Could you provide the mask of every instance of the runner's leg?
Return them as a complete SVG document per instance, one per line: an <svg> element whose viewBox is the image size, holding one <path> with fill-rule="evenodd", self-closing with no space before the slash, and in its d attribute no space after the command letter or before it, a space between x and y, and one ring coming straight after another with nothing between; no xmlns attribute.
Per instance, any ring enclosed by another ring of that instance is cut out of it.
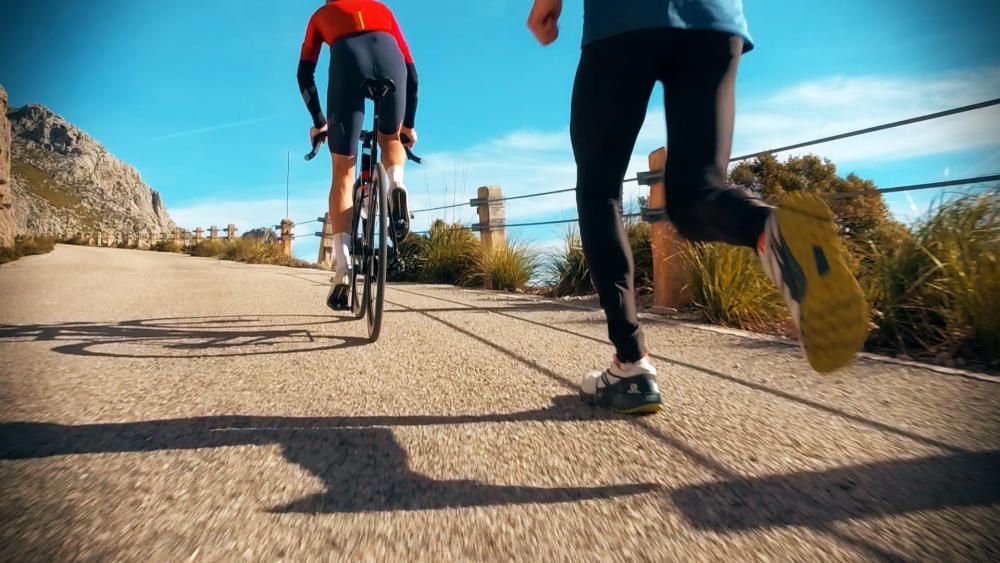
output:
<svg viewBox="0 0 1000 563"><path fill-rule="evenodd" d="M634 291L634 265L632 253L622 222L621 213L622 183L637 136L644 120L655 77L647 52L643 52L644 33L635 32L591 43L583 48L573 91L571 118L571 136L577 167L577 198L581 241L591 272L592 279L607 317L609 335L620 361L636 362L646 354L638 319Z"/></svg>
<svg viewBox="0 0 1000 563"><path fill-rule="evenodd" d="M660 48L671 55L664 59L659 78L664 82L665 106L669 143L664 182L667 192L667 210L672 221L681 234L692 241L721 241L731 244L755 247L771 211L770 207L741 188L727 184L727 169L731 151L735 106L735 81L743 44L741 38L718 32L685 30L670 30L662 35L665 42Z"/></svg>

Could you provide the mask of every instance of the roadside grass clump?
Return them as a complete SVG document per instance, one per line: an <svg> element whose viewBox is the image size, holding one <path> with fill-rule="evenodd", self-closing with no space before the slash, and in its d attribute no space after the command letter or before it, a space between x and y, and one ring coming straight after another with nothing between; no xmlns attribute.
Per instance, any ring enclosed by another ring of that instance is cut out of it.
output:
<svg viewBox="0 0 1000 563"><path fill-rule="evenodd" d="M426 249L429 241L428 237L410 233L397 247L397 259L390 262L388 272L388 280L394 282L415 282L420 280L424 265Z"/></svg>
<svg viewBox="0 0 1000 563"><path fill-rule="evenodd" d="M420 280L429 283L439 283L457 285L468 285L480 259L479 241L471 230L459 224L449 224L439 220L433 223L423 250L423 264Z"/></svg>
<svg viewBox="0 0 1000 563"><path fill-rule="evenodd" d="M765 276L754 253L748 248L718 244L690 243L680 256L689 276L689 286L695 307L712 323L751 330L774 324L784 318L785 312L783 301L771 282Z"/></svg>
<svg viewBox="0 0 1000 563"><path fill-rule="evenodd" d="M152 245L151 250L158 252L175 253L183 253L185 250L183 245L178 241L174 241L158 241Z"/></svg>
<svg viewBox="0 0 1000 563"><path fill-rule="evenodd" d="M53 250L57 241L54 237L30 235L16 237L14 246L11 248L0 248L0 264L11 262L23 257L35 255L45 254Z"/></svg>
<svg viewBox="0 0 1000 563"><path fill-rule="evenodd" d="M874 306L874 321L878 328L870 343L877 348L890 348L910 355L943 358L961 357L993 364L1000 363L1000 216L1000 191L990 191L938 202L925 219L912 228L912 235L896 245L872 248L872 273L862 281Z"/></svg>
<svg viewBox="0 0 1000 563"><path fill-rule="evenodd" d="M221 257L226 251L226 245L223 241L215 240L203 240L187 249L187 253L193 256L200 257Z"/></svg>
<svg viewBox="0 0 1000 563"><path fill-rule="evenodd" d="M594 289L590 275L590 270L583 252L579 235L573 227L566 231L563 248L550 256L548 263L544 266L551 288L550 294L556 297L585 295L593 293Z"/></svg>
<svg viewBox="0 0 1000 563"><path fill-rule="evenodd" d="M539 266L539 258L525 243L517 241L507 241L505 244L495 247L489 252L481 255L475 269L468 281L468 285L481 285L488 289L510 291L523 290L533 278Z"/></svg>
<svg viewBox="0 0 1000 563"><path fill-rule="evenodd" d="M653 281L652 229L650 224L637 218L627 218L624 224L627 236L632 250L635 268L635 287L639 289L652 287Z"/></svg>

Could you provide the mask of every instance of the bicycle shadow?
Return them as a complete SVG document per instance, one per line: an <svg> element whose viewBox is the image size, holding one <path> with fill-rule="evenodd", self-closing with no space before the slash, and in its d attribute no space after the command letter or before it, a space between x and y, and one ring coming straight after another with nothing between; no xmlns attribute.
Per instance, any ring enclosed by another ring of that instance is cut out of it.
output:
<svg viewBox="0 0 1000 563"><path fill-rule="evenodd" d="M550 407L507 414L448 416L425 416L316 418L225 416L124 423L93 424L74 426L47 423L17 422L0 424L0 460L42 459L55 456L196 449L235 446L280 444L286 460L302 467L325 482L326 491L268 509L276 513L356 513L390 511L438 510L447 508L575 502L641 494L659 489L658 485L650 483L612 485L593 487L543 487L489 484L473 480L435 480L410 470L407 455L388 427L490 423L597 420L618 418L584 406L576 396L556 397Z"/></svg>
<svg viewBox="0 0 1000 563"><path fill-rule="evenodd" d="M27 325L0 325L0 342L54 342L51 351L67 355L150 359L239 357L306 353L350 348L370 344L367 338L330 334L326 329L333 325L354 320L354 317L334 317L318 315L235 315L207 317L185 317L129 320L115 323L79 322Z"/></svg>

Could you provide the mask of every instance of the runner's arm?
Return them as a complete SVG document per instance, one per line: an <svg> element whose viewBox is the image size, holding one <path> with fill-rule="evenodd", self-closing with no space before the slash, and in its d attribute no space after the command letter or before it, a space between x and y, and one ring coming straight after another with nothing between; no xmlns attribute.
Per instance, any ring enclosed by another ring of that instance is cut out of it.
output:
<svg viewBox="0 0 1000 563"><path fill-rule="evenodd" d="M317 31L312 18L307 29L305 40L303 44L297 72L297 80L301 95L312 118L315 128L319 129L325 126L327 122L321 106L315 81L315 72L319 56L323 43L321 36Z"/></svg>

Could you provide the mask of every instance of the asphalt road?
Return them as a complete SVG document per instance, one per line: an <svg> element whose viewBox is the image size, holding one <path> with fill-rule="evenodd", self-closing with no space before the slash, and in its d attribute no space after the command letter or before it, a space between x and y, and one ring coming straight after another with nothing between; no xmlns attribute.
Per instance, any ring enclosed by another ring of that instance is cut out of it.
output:
<svg viewBox="0 0 1000 563"><path fill-rule="evenodd" d="M610 361L601 314L592 310L535 298L425 285L391 286L382 340L367 345L363 323L333 316L324 308L324 273L145 252L60 246L50 255L23 259L0 269L0 560L111 560L135 561L472 560L854 561L858 560L997 561L1000 554L1000 378L864 359L829 377L810 372L797 349L781 343L668 321L646 323L647 342L654 348L667 408L657 416L635 419L602 412L581 404L574 387L582 372Z"/></svg>

